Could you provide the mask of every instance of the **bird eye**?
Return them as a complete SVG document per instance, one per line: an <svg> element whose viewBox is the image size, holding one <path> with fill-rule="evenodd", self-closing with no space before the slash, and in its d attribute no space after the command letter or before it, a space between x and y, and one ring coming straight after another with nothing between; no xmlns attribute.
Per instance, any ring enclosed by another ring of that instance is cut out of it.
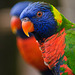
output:
<svg viewBox="0 0 75 75"><path fill-rule="evenodd" d="M37 16L40 17L42 16L42 12L38 11L40 12L37 12Z"/></svg>

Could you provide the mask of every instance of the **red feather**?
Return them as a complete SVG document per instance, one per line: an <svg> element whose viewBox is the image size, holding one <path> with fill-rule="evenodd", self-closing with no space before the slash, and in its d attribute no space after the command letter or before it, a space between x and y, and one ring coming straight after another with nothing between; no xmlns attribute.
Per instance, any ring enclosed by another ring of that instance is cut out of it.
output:
<svg viewBox="0 0 75 75"><path fill-rule="evenodd" d="M44 58L44 61L48 64L49 68L51 68L57 64L59 59L61 58L59 57L62 57L64 53L64 49L66 45L65 42L65 38L66 32L65 34L65 29L62 29L59 33L55 34L50 37L49 37L45 40L44 44L41 44L42 53Z"/></svg>
<svg viewBox="0 0 75 75"><path fill-rule="evenodd" d="M65 29L62 29L59 33L55 34L50 37L47 38L44 43L40 43L42 44L40 45L42 50L42 53L44 60L49 68L50 69L52 69L52 67L55 67L57 63L58 63L60 58L63 56L65 51L64 50L66 45L65 42L65 38L66 32L65 34ZM69 75L73 75L72 71L67 65L64 64L62 65L59 66L65 68L65 69L64 73L69 73L67 74ZM63 60L67 61L67 60L66 56L64 56ZM60 73L60 75L64 74L63 73Z"/></svg>
<svg viewBox="0 0 75 75"><path fill-rule="evenodd" d="M68 75L75 75L71 72L73 71L66 65L64 64L59 66L62 68L63 66L65 70L64 73L68 73ZM60 73L60 75L64 74L62 73Z"/></svg>
<svg viewBox="0 0 75 75"><path fill-rule="evenodd" d="M28 39L23 39L19 37L17 37L17 45L20 52L25 61L28 63L41 71L46 70L48 67L44 64L44 60L43 60L41 51L40 51L38 42L35 41L37 40L33 37L27 38Z"/></svg>

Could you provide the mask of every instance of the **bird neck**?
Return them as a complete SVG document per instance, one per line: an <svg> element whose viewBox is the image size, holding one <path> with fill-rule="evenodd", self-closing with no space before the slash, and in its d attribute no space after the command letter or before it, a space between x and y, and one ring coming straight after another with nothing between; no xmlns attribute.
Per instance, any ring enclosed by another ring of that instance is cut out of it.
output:
<svg viewBox="0 0 75 75"><path fill-rule="evenodd" d="M33 32L33 33L35 37L38 41L40 43L44 43L47 38L50 37L58 31L55 30L57 29L53 30L52 34L49 30L49 33L45 34L44 32L44 35L39 33Z"/></svg>
<svg viewBox="0 0 75 75"><path fill-rule="evenodd" d="M58 25L57 32L58 32L64 28L66 29L64 30L72 29L70 28L75 28L75 24L70 21L61 14L62 18L62 23L59 27Z"/></svg>

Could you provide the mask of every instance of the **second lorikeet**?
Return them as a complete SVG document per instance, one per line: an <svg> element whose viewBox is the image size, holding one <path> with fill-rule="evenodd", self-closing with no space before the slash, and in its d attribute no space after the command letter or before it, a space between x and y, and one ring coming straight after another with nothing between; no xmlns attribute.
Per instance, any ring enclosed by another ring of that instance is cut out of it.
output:
<svg viewBox="0 0 75 75"><path fill-rule="evenodd" d="M75 29L75 24L70 21L63 16L53 5L42 2L35 2L30 5L25 9L23 11L20 16L20 18L22 22L22 27L25 34L29 37L29 33L27 32L29 32L33 33L37 40L39 41L41 50L43 57L44 60L46 64L49 68L49 69L53 69L55 72L55 74L53 75L74 75L75 73L75 31L74 27Z"/></svg>
<svg viewBox="0 0 75 75"><path fill-rule="evenodd" d="M27 37L24 33L21 26L22 26L21 23L21 21L19 17L21 13L23 10L24 9L30 4L32 3L28 1L23 1L25 2L20 2L14 5L12 8L10 13L11 17L11 28L13 33L15 33L17 42L17 46L20 52L20 53L25 61L29 64L33 66L39 70L42 74L43 75L48 75L46 74L54 75L52 73L44 63L44 62L41 51L40 51L38 42L36 42L36 40L34 36L30 33L30 37Z"/></svg>

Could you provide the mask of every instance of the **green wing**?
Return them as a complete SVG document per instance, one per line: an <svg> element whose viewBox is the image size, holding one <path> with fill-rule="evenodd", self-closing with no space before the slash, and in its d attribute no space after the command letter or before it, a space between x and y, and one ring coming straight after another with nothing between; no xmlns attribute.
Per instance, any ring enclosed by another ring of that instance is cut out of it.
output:
<svg viewBox="0 0 75 75"><path fill-rule="evenodd" d="M67 64L72 70L75 75L75 24L70 21L67 19L61 14L63 23L62 24L60 28L65 28L66 32L65 41L66 45L65 52L65 56L66 56L68 60L67 59Z"/></svg>
<svg viewBox="0 0 75 75"><path fill-rule="evenodd" d="M66 32L67 33L65 37L66 48L65 49L65 55L67 58L68 59L67 64L72 70L75 75L75 31L74 27L75 29L75 24L70 21L63 16L54 6L50 4L51 10L51 11L53 14L55 20L56 20L58 28L57 27L57 32L61 32L59 31L62 30L64 27Z"/></svg>
<svg viewBox="0 0 75 75"><path fill-rule="evenodd" d="M67 35L65 37L66 48L65 49L65 55L67 58L68 59L67 64L72 70L75 75L75 29L71 29L66 31Z"/></svg>

